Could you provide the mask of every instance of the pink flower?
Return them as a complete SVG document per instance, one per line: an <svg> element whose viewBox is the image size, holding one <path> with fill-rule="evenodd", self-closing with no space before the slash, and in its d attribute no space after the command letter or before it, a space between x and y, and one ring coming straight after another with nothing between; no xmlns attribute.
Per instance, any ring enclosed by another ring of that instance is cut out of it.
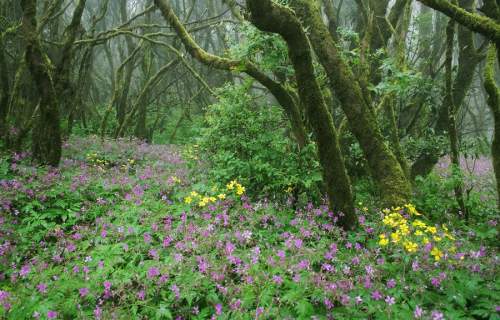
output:
<svg viewBox="0 0 500 320"><path fill-rule="evenodd" d="M142 301L146 298L145 297L146 294L144 290L140 290L137 294L137 298Z"/></svg>
<svg viewBox="0 0 500 320"><path fill-rule="evenodd" d="M152 267L150 268L149 269L147 275L148 278L151 279L159 275L160 273L158 268L156 267Z"/></svg>
<svg viewBox="0 0 500 320"><path fill-rule="evenodd" d="M394 279L389 279L387 282L387 288L394 288L396 285L396 280Z"/></svg>
<svg viewBox="0 0 500 320"><path fill-rule="evenodd" d="M418 305L415 307L414 316L416 319L420 319L422 317L423 313L423 309L419 306Z"/></svg>
<svg viewBox="0 0 500 320"><path fill-rule="evenodd" d="M87 288L80 288L79 291L79 293L82 298L88 295L89 291L89 289Z"/></svg>
<svg viewBox="0 0 500 320"><path fill-rule="evenodd" d="M58 313L55 311L49 310L47 313L47 318L49 319L53 319L57 318Z"/></svg>
<svg viewBox="0 0 500 320"><path fill-rule="evenodd" d="M382 294L377 290L376 290L372 292L371 296L373 300L378 300L382 299Z"/></svg>
<svg viewBox="0 0 500 320"><path fill-rule="evenodd" d="M221 304L217 304L215 307L216 313L216 315L221 315L222 313L223 308Z"/></svg>
<svg viewBox="0 0 500 320"><path fill-rule="evenodd" d="M47 293L47 285L45 283L41 283L37 285L37 288L40 293Z"/></svg>
<svg viewBox="0 0 500 320"><path fill-rule="evenodd" d="M110 281L104 281L103 285L105 289L105 290L109 290L111 289L111 285L112 285Z"/></svg>
<svg viewBox="0 0 500 320"><path fill-rule="evenodd" d="M388 305L392 305L395 304L395 298L390 296L386 296L385 301Z"/></svg>
<svg viewBox="0 0 500 320"><path fill-rule="evenodd" d="M30 270L31 270L29 265L24 265L21 269L19 273L22 278L23 276L23 278L27 276L30 272Z"/></svg>
<svg viewBox="0 0 500 320"><path fill-rule="evenodd" d="M282 277L278 275L274 275L273 277L273 281L277 284L280 285L284 282L283 281Z"/></svg>

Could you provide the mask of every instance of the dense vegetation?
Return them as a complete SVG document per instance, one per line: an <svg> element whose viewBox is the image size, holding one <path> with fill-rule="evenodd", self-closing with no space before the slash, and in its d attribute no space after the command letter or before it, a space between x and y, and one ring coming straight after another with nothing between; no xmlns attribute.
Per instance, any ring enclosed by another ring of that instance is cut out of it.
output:
<svg viewBox="0 0 500 320"><path fill-rule="evenodd" d="M0 319L500 319L498 233L500 202L500 91L497 84L500 41L500 9L497 0L245 0L122 0L25 0L0 2Z"/></svg>

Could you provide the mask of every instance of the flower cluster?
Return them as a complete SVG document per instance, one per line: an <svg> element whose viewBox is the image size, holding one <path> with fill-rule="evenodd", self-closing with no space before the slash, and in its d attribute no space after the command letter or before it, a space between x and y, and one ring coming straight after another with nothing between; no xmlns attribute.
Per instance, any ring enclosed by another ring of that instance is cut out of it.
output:
<svg viewBox="0 0 500 320"><path fill-rule="evenodd" d="M420 219L415 219L411 222L411 218L421 215L412 204L406 204L403 208L398 207L391 210L387 209L383 210L384 215L383 224L391 229L379 235L378 244L383 247L387 246L391 243L397 246L403 247L409 253L414 253L422 248L430 253L437 262L443 257L443 248L449 248L450 251L454 251L453 243L451 242L456 239L450 234L448 228L443 224L440 230L435 226L429 225ZM443 242L444 239L449 240Z"/></svg>
<svg viewBox="0 0 500 320"><path fill-rule="evenodd" d="M94 152L92 153L87 153L86 158L87 162L92 165L97 167L97 166L101 167L103 166L107 166L109 163L110 162L97 154L99 153Z"/></svg>
<svg viewBox="0 0 500 320"><path fill-rule="evenodd" d="M227 195L223 192L219 193L215 195L205 195L201 194L196 191L192 191L188 196L184 197L183 202L186 204L190 204L194 202L198 207L202 208L210 204L216 203L219 200L225 200ZM242 196L245 191L245 187L240 184L237 180L233 180L226 185L227 192L233 192L238 196ZM217 191L217 188L213 187L211 191Z"/></svg>

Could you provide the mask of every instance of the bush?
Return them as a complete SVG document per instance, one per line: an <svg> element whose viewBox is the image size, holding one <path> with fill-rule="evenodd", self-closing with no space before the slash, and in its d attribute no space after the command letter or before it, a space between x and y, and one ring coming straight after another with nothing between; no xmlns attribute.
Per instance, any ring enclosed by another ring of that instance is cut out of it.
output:
<svg viewBox="0 0 500 320"><path fill-rule="evenodd" d="M276 196L285 190L289 192L314 194L318 184L321 180L319 165L315 157L315 146L311 145L299 151L296 145L289 136L289 128L284 118L282 110L278 107L266 105L259 106L254 103L255 97L248 93L248 85L242 86L227 86L220 91L220 98L219 102L209 107L206 117L206 126L199 141L200 149L211 167L210 181L228 181L234 179L238 179L251 190L267 195Z"/></svg>

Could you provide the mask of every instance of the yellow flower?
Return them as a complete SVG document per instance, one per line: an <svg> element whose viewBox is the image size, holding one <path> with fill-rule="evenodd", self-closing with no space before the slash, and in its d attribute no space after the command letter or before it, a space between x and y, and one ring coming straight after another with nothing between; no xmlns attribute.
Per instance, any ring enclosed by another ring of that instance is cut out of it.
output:
<svg viewBox="0 0 500 320"><path fill-rule="evenodd" d="M451 240L455 240L455 239L452 235L447 232L445 232L445 237L446 237Z"/></svg>
<svg viewBox="0 0 500 320"><path fill-rule="evenodd" d="M443 254L437 247L435 247L431 250L430 254L434 257L435 261L438 261L442 258Z"/></svg>
<svg viewBox="0 0 500 320"><path fill-rule="evenodd" d="M410 234L410 231L407 225L406 224L402 224L399 226L399 230L402 235L406 235Z"/></svg>
<svg viewBox="0 0 500 320"><path fill-rule="evenodd" d="M188 196L184 198L184 203L189 204L191 203L193 199L191 198L193 197Z"/></svg>
<svg viewBox="0 0 500 320"><path fill-rule="evenodd" d="M416 219L412 224L413 226L421 228L425 228L428 226L425 223L418 219Z"/></svg>
<svg viewBox="0 0 500 320"><path fill-rule="evenodd" d="M399 233L395 232L394 232L392 233L391 234L391 238L392 242L397 243L400 241L400 237Z"/></svg>
<svg viewBox="0 0 500 320"><path fill-rule="evenodd" d="M233 190L235 185L236 184L237 184L236 180L234 180L232 181L226 185L226 186L228 190Z"/></svg>
<svg viewBox="0 0 500 320"><path fill-rule="evenodd" d="M422 243L425 245L429 243L430 242L428 238L427 237L423 237L422 239Z"/></svg>
<svg viewBox="0 0 500 320"><path fill-rule="evenodd" d="M412 253L412 252L416 252L418 248L418 245L416 243L409 241L405 241L404 244L405 249L409 252Z"/></svg>
<svg viewBox="0 0 500 320"><path fill-rule="evenodd" d="M209 198L210 203L211 202L215 202L216 200L216 198L212 196L210 197Z"/></svg>
<svg viewBox="0 0 500 320"><path fill-rule="evenodd" d="M291 193L293 190L294 189L290 186L286 189L285 190L286 193Z"/></svg>
<svg viewBox="0 0 500 320"><path fill-rule="evenodd" d="M224 200L226 197L226 195L224 194L220 194L217 196L220 200Z"/></svg>
<svg viewBox="0 0 500 320"><path fill-rule="evenodd" d="M435 236L432 238L437 242L439 242L443 239L441 237Z"/></svg>
<svg viewBox="0 0 500 320"><path fill-rule="evenodd" d="M379 235L380 240L378 241L379 245L384 246L388 245L389 242L385 235L386 234L383 234Z"/></svg>
<svg viewBox="0 0 500 320"><path fill-rule="evenodd" d="M193 191L189 194L193 197L199 197L200 195L195 191Z"/></svg>
<svg viewBox="0 0 500 320"><path fill-rule="evenodd" d="M422 236L424 234L421 230L417 230L416 232L415 230L415 235L418 236Z"/></svg>
<svg viewBox="0 0 500 320"><path fill-rule="evenodd" d="M241 196L245 191L245 187L244 187L240 185L238 185L237 188L236 194Z"/></svg>
<svg viewBox="0 0 500 320"><path fill-rule="evenodd" d="M204 207L207 203L203 200L201 200L200 202L199 200L198 206L200 207Z"/></svg>
<svg viewBox="0 0 500 320"><path fill-rule="evenodd" d="M408 211L409 214L412 215L420 216L421 214L418 212L413 204L406 204L405 206Z"/></svg>
<svg viewBox="0 0 500 320"><path fill-rule="evenodd" d="M428 227L427 226L426 231L431 233L432 234L438 233L437 232L437 228L432 226L433 227Z"/></svg>

